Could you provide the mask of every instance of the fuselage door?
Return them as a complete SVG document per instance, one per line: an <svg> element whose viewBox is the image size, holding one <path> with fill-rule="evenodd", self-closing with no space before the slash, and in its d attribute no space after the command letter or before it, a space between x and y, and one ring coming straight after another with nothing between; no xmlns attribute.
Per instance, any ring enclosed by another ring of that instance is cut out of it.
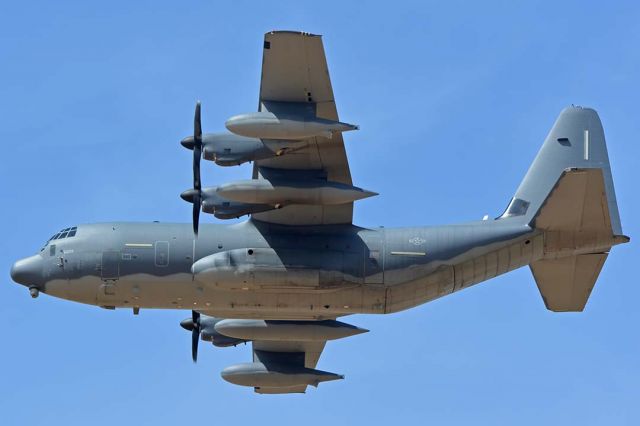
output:
<svg viewBox="0 0 640 426"><path fill-rule="evenodd" d="M384 237L384 229L378 229L380 230L370 232L365 235L364 266L365 284L384 284L384 258L385 254Z"/></svg>
<svg viewBox="0 0 640 426"><path fill-rule="evenodd" d="M120 251L106 251L102 253L102 269L101 267L102 280L107 281L115 281L119 279L120 259L121 256Z"/></svg>
<svg viewBox="0 0 640 426"><path fill-rule="evenodd" d="M157 241L155 244L155 265L161 267L165 267L169 265L169 241Z"/></svg>

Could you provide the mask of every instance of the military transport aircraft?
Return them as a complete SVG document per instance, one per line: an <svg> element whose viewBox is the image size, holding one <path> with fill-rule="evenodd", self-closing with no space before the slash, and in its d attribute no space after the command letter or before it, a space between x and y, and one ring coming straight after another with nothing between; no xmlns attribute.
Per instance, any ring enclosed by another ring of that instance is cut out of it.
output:
<svg viewBox="0 0 640 426"><path fill-rule="evenodd" d="M259 393L299 393L322 382L344 378L315 368L326 342L368 331L336 319L353 313L384 314L405 310L529 264L547 309L554 311L582 311L612 246L630 241L622 232L603 130L595 110L574 106L563 109L506 210L496 218L449 226L365 229L352 224L353 202L376 194L353 185L341 134L358 127L339 121L320 35L276 30L265 35L258 112L234 116L225 123L230 133L202 134L200 104L196 106L194 134L180 143L193 151L193 187L180 196L193 204L192 224L148 223L102 223L65 227L49 239L38 254L15 262L10 272L13 280L27 287L34 298L42 293L109 309L130 308L135 313L144 308L192 310L192 316L180 324L192 332L192 355L195 362L200 338L222 347L251 341L254 361L230 366L220 375L231 383L252 387ZM201 187L200 157L225 167L253 161L253 178L212 187ZM233 224L198 224L201 210L222 219L249 215L249 220Z"/></svg>

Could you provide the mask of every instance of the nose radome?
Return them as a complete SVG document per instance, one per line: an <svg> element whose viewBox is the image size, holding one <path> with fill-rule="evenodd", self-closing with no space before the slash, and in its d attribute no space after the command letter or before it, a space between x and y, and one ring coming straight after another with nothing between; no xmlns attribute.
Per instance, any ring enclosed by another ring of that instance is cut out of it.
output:
<svg viewBox="0 0 640 426"><path fill-rule="evenodd" d="M38 254L30 257L18 260L12 267L10 273L13 280L17 283L27 286L37 286L41 284L42 279L43 263L42 259Z"/></svg>

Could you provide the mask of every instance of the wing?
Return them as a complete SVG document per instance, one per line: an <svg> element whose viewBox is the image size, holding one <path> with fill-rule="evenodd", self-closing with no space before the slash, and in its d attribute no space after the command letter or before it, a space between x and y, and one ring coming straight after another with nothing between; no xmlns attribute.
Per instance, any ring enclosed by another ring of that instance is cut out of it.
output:
<svg viewBox="0 0 640 426"><path fill-rule="evenodd" d="M315 108L315 117L339 121L321 36L307 33L284 31L276 31L265 34L259 104L259 111L269 111L269 102L286 102L307 103ZM254 162L253 179L263 178L261 169L315 170L324 171L326 180L351 185L352 181L342 136L336 132L331 138L321 137L309 138L293 151L281 156ZM333 224L352 223L353 202L336 205L289 205L281 209L252 215L256 219L267 222L292 225Z"/></svg>
<svg viewBox="0 0 640 426"><path fill-rule="evenodd" d="M340 339L367 332L368 330L335 320L309 321L258 320L238 319L217 319L213 317L206 317L203 322L202 337L213 336L212 342L218 346L226 346L252 341L253 362L233 365L224 369L221 374L224 379L231 383L254 388L255 392L271 394L294 393L304 393L308 385L317 386L319 383L343 379L342 375L315 369L327 341Z"/></svg>
<svg viewBox="0 0 640 426"><path fill-rule="evenodd" d="M252 345L254 362L262 362L267 365L272 364L279 365L303 367L309 369L315 369L326 343L327 342L293 342L271 341L264 340L262 341L253 341ZM299 393L305 393L308 385L299 385L280 387L257 387L254 389L256 393L267 394ZM342 378L336 374L336 378Z"/></svg>

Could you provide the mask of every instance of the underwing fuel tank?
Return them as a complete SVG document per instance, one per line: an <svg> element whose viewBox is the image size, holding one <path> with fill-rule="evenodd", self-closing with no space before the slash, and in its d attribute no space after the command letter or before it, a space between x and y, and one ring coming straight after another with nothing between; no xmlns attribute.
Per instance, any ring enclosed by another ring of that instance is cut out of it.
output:
<svg viewBox="0 0 640 426"><path fill-rule="evenodd" d="M297 366L283 365L271 365L267 366L261 362L252 362L233 365L224 369L221 373L222 378L228 382L238 385L259 388L265 387L269 388L286 387L305 385L317 386L321 382L344 379L344 376L329 372Z"/></svg>
<svg viewBox="0 0 640 426"><path fill-rule="evenodd" d="M357 130L358 126L346 123L316 117L307 115L277 115L271 112L258 112L252 113L237 115L228 119L225 124L226 128L231 132L235 134L251 138L270 139L293 140L302 140L317 136L321 136L331 138L333 133Z"/></svg>
<svg viewBox="0 0 640 426"><path fill-rule="evenodd" d="M241 319L225 319L215 323L215 331L225 336L241 340L300 341L323 341L339 339L367 332L367 330L342 322L333 320L315 321L257 320Z"/></svg>
<svg viewBox="0 0 640 426"><path fill-rule="evenodd" d="M377 193L353 186L335 182L319 181L285 181L281 182L262 179L253 179L237 181L221 185L217 189L218 195L229 200L246 203L276 205L287 204L328 205L343 204L377 195Z"/></svg>

